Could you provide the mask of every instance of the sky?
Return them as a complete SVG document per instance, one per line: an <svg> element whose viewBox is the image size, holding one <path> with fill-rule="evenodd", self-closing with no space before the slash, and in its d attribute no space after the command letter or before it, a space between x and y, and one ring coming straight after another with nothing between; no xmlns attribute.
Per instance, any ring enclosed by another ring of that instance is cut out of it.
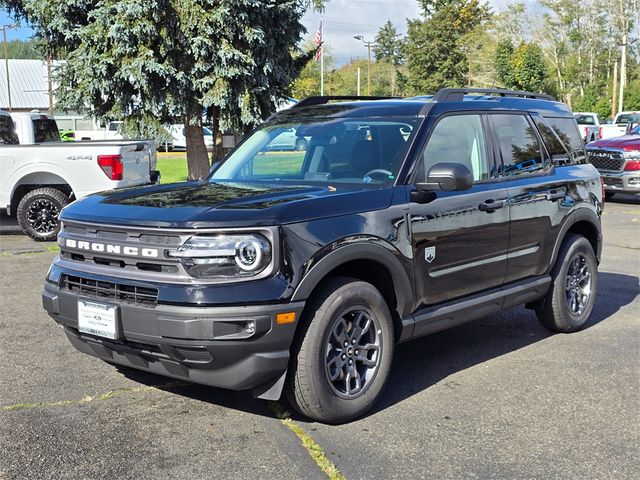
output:
<svg viewBox="0 0 640 480"><path fill-rule="evenodd" d="M353 39L354 35L363 35L366 40L374 40L376 34L380 27L390 20L401 34L406 33L406 18L418 18L421 12L418 1L412 0L328 0L326 6L325 11L322 15L317 12L310 11L305 14L302 20L303 25L308 29L307 38L313 38L323 16L324 34L325 44L332 53L337 67L349 62L353 58L365 58L368 51L361 41ZM24 26L15 30L7 30L7 40L30 38L33 32L28 26ZM496 10L501 10L510 0L490 0L489 4ZM4 10L0 10L0 26L12 24L13 20L9 18Z"/></svg>

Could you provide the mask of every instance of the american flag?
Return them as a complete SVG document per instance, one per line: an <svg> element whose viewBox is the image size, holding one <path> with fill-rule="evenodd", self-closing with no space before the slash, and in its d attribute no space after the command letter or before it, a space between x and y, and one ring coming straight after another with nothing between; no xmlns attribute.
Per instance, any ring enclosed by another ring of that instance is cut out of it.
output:
<svg viewBox="0 0 640 480"><path fill-rule="evenodd" d="M317 49L317 51L315 57L315 61L319 61L322 55L323 45L323 31L322 20L321 20L319 28L315 36L315 42Z"/></svg>

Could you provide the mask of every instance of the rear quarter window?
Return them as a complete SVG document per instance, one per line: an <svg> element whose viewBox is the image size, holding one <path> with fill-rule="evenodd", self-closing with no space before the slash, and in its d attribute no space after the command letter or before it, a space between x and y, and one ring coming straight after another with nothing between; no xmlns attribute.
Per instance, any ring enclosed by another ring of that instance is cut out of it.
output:
<svg viewBox="0 0 640 480"><path fill-rule="evenodd" d="M546 122L553 130L558 139L562 144L569 151L571 163L581 164L586 162L586 155L583 141L578 130L577 124L574 118L546 117ZM546 142L548 137L538 123L538 127L552 156L554 150L559 154L559 147L552 141Z"/></svg>

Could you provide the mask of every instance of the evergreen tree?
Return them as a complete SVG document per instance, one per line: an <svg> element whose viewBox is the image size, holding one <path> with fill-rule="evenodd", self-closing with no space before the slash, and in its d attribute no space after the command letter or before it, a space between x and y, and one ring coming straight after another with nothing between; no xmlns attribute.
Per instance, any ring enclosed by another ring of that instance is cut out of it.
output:
<svg viewBox="0 0 640 480"><path fill-rule="evenodd" d="M402 41L394 25L388 20L383 27L380 28L376 36L373 51L375 56L375 60L389 63L395 66L399 66L402 62Z"/></svg>
<svg viewBox="0 0 640 480"><path fill-rule="evenodd" d="M126 118L130 121L152 124L181 120L185 123L189 178L202 178L208 174L208 157L202 133L203 115L207 115L216 132L231 129L246 131L274 111L276 101L288 95L291 83L314 53L301 54L296 48L305 30L299 20L311 3L320 6L321 2L306 0L277 1L227 0L95 0L80 2L73 0L4 0L0 3L15 16L28 20L36 29L38 37L46 41L56 57L66 60L55 70L58 86L56 94L61 107L105 118Z"/></svg>

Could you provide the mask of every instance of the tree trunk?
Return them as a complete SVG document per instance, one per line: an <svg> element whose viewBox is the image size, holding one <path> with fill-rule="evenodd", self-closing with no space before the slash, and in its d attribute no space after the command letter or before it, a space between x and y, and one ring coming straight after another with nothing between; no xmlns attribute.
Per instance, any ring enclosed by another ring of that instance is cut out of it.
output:
<svg viewBox="0 0 640 480"><path fill-rule="evenodd" d="M196 180L204 178L208 175L210 166L208 153L205 145L203 131L201 116L191 119L187 113L184 119L184 123L186 142L188 173L189 180Z"/></svg>

